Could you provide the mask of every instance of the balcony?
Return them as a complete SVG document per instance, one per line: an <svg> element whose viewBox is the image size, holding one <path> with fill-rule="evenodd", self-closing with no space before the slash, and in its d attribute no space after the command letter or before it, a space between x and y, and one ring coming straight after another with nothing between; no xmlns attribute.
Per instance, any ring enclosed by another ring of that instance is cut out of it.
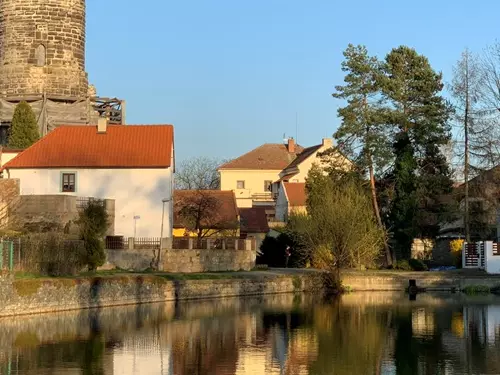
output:
<svg viewBox="0 0 500 375"><path fill-rule="evenodd" d="M252 198L253 201L266 202L274 202L277 196L277 194L273 194L272 192L267 192L269 193L258 193L252 194L251 198Z"/></svg>

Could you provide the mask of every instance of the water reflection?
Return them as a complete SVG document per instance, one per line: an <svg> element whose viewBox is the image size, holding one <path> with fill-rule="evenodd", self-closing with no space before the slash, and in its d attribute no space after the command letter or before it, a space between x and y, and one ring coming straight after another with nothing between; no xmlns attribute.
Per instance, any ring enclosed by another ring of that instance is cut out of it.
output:
<svg viewBox="0 0 500 375"><path fill-rule="evenodd" d="M500 300L490 296L472 298L448 294L439 295L421 294L412 302L405 295L393 293L373 294L356 293L334 300L305 295L279 295L255 298L241 298L172 304L158 304L75 312L0 320L0 374L104 374L123 375L134 374L217 375L278 374L282 375L317 374L500 374Z"/></svg>

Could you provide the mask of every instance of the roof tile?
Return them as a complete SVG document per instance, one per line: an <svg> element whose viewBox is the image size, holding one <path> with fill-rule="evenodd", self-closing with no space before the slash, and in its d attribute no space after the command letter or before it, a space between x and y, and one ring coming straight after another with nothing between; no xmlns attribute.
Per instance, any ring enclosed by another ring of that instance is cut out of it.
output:
<svg viewBox="0 0 500 375"><path fill-rule="evenodd" d="M259 206L260 207L244 208L240 208L241 232L252 233L265 233L269 232L269 227L267 219L266 212L267 207Z"/></svg>
<svg viewBox="0 0 500 375"><path fill-rule="evenodd" d="M295 153L290 153L285 144L264 144L249 152L239 157L220 166L219 169L246 169L269 170L282 170L290 164L303 149L300 145L295 145Z"/></svg>
<svg viewBox="0 0 500 375"><path fill-rule="evenodd" d="M2 169L33 168L71 168L165 168L171 166L172 156L173 135L174 131L172 125L108 125L106 133L97 133L97 126L61 126L54 130L6 164Z"/></svg>
<svg viewBox="0 0 500 375"><path fill-rule="evenodd" d="M285 182L284 185L290 206L297 207L306 206L307 197L306 192L305 183L289 183Z"/></svg>

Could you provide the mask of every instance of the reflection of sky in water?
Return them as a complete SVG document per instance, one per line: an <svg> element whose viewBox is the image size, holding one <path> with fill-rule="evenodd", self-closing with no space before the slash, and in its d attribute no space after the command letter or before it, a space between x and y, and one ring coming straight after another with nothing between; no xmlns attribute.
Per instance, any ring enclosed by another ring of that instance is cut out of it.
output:
<svg viewBox="0 0 500 375"><path fill-rule="evenodd" d="M324 301L312 296L281 295L258 298L200 301L178 304L161 304L105 309L98 312L71 312L60 314L0 320L0 374L100 374L123 375L135 374L186 375L254 375L269 374L286 375L309 374L314 375L373 374L500 374L500 299L467 298L460 295L421 295L411 303L405 295L392 293L367 295L361 293L346 296L339 300Z"/></svg>

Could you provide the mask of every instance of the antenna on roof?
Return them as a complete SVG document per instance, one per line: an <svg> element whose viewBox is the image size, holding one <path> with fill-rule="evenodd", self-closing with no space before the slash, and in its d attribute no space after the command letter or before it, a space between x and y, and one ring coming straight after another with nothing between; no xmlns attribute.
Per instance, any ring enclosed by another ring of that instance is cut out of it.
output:
<svg viewBox="0 0 500 375"><path fill-rule="evenodd" d="M296 136L295 140L298 144L298 112L296 112Z"/></svg>
<svg viewBox="0 0 500 375"><path fill-rule="evenodd" d="M286 133L284 133L283 136L283 142L285 145L288 141L287 136L286 138Z"/></svg>

